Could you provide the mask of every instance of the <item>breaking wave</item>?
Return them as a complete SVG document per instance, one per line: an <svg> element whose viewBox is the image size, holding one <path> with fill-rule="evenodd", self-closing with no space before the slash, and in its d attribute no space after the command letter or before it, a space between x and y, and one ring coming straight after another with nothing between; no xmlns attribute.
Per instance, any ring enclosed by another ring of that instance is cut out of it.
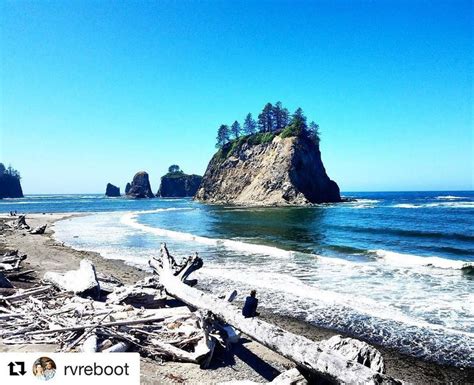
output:
<svg viewBox="0 0 474 385"><path fill-rule="evenodd" d="M452 260L435 256L427 257L419 256L411 254L406 254L383 250L371 250L369 253L389 264L393 265L406 267L419 266L434 267L444 269L454 269L459 270L473 265L472 263L460 260Z"/></svg>

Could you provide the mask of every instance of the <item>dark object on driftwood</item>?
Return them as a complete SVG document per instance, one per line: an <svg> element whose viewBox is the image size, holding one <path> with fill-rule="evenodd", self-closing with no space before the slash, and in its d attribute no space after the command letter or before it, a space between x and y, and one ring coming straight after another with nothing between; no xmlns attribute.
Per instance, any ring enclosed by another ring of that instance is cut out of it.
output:
<svg viewBox="0 0 474 385"><path fill-rule="evenodd" d="M37 234L39 235L44 234L47 226L45 223L45 225L39 226L34 229L30 231L30 234Z"/></svg>
<svg viewBox="0 0 474 385"><path fill-rule="evenodd" d="M13 286L8 278L1 272L0 273L0 288L13 288Z"/></svg>
<svg viewBox="0 0 474 385"><path fill-rule="evenodd" d="M149 264L159 276L160 282L169 294L190 306L210 312L220 320L236 328L258 342L273 350L320 377L339 383L388 384L401 384L401 382L381 373L375 371L370 368L348 359L333 350L327 350L318 343L286 331L278 327L255 318L244 318L239 309L228 302L219 299L187 285L184 282L190 273L202 267L203 262L196 254L188 259L182 264L177 264L163 243L159 257L150 259Z"/></svg>

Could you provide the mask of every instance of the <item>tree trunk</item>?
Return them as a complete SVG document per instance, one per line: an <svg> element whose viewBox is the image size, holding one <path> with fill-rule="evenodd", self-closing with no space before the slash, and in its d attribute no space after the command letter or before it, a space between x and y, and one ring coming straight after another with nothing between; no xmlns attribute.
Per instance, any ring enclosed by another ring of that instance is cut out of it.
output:
<svg viewBox="0 0 474 385"><path fill-rule="evenodd" d="M193 307L211 312L218 318L234 327L260 343L294 362L298 365L320 376L338 383L349 384L361 383L366 384L401 384L401 382L393 379L381 373L376 372L354 361L348 360L338 353L330 351L323 351L318 343L286 331L276 326L255 318L246 318L242 316L241 311L230 303L186 285L181 279L185 279L189 276L189 272L199 269L202 265L202 261L196 254L181 265L177 265L173 257L169 255L166 245L162 244L160 259L153 258L148 262L159 276L160 282L170 295Z"/></svg>

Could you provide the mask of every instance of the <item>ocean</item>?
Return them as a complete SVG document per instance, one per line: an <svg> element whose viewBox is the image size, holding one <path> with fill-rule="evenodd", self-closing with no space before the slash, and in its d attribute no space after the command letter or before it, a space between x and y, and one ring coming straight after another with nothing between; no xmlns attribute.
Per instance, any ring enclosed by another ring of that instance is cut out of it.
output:
<svg viewBox="0 0 474 385"><path fill-rule="evenodd" d="M342 194L358 201L309 207L257 208L206 205L187 199L166 199L132 200L121 198L106 198L101 195L31 195L22 199L0 200L0 213L15 210L26 213L87 212L92 214L60 221L55 226L55 238L77 249L96 251L106 258L118 258L138 266L146 266L149 257L158 253L160 242L166 242L173 255L180 257L197 251L204 261L204 268L195 274L201 284L219 293L236 288L242 299L252 288L257 290L260 306L284 316L293 316L319 326L333 329L425 359L460 366L474 366L474 275L464 266L474 264L474 192L383 192Z"/></svg>

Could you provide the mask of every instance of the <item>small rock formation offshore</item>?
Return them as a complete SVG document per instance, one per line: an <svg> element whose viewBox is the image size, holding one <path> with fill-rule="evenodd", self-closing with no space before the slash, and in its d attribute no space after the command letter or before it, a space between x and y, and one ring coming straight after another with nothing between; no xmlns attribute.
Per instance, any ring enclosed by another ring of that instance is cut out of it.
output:
<svg viewBox="0 0 474 385"><path fill-rule="evenodd" d="M110 183L108 183L106 187L106 190L105 195L108 197L120 197L120 188Z"/></svg>
<svg viewBox="0 0 474 385"><path fill-rule="evenodd" d="M125 193L127 196L131 188L131 184L129 183L127 183L125 189Z"/></svg>
<svg viewBox="0 0 474 385"><path fill-rule="evenodd" d="M0 199L5 198L24 198L21 185L20 180L21 179L18 171L10 167L6 168L4 167L3 163L0 163Z"/></svg>
<svg viewBox="0 0 474 385"><path fill-rule="evenodd" d="M268 205L302 205L314 203L341 202L339 186L328 177L321 159L321 155L318 144L306 136L302 135L283 137L277 134L265 133L248 136L226 144L213 156L203 177L200 187L195 195L195 199L204 202L243 205L249 206Z"/></svg>
<svg viewBox="0 0 474 385"><path fill-rule="evenodd" d="M143 198L152 198L155 196L152 191L150 186L149 177L148 173L142 171L136 173L130 185L130 189L127 189L128 185L127 184L126 191L126 195L129 197L138 199Z"/></svg>
<svg viewBox="0 0 474 385"><path fill-rule="evenodd" d="M161 184L156 196L159 197L193 197L196 193L200 185L202 178L201 176L193 174L192 175L186 174L180 170L175 172L169 172L161 178Z"/></svg>

